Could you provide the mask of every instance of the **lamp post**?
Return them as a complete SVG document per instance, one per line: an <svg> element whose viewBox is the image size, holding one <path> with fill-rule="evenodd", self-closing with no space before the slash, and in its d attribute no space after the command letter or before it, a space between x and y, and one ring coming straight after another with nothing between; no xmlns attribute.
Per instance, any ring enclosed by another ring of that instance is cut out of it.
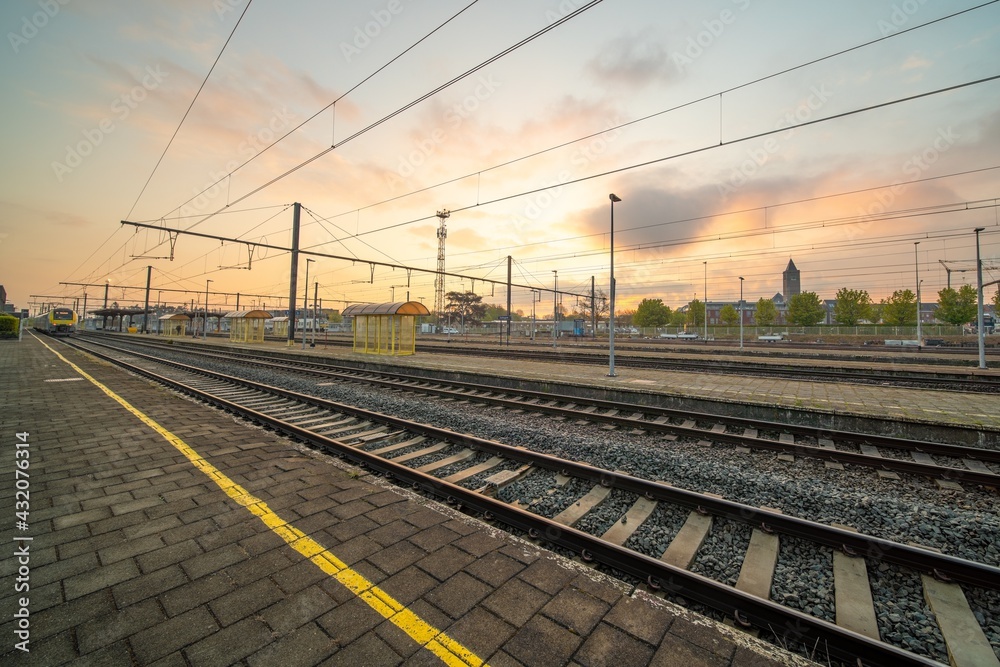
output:
<svg viewBox="0 0 1000 667"><path fill-rule="evenodd" d="M557 348L557 326L558 320L557 299L558 289L557 270L553 270L554 278L553 303L553 347Z"/></svg>
<svg viewBox="0 0 1000 667"><path fill-rule="evenodd" d="M977 282L977 330L979 361L979 369L987 369L985 356L984 333L984 303L983 288L982 265L980 254L980 232L986 228L980 227L974 229L976 236L976 260Z"/></svg>
<svg viewBox="0 0 1000 667"><path fill-rule="evenodd" d="M739 276L740 286L740 306L739 310L740 322L740 348L742 351L744 340L743 330L744 322L743 324L744 314L743 291L743 284L744 278Z"/></svg>
<svg viewBox="0 0 1000 667"><path fill-rule="evenodd" d="M309 264L314 262L315 260L307 257L306 262L305 285L303 307L304 314L303 321L305 321L308 313L308 288ZM303 326L302 335L302 349L306 350L306 331L305 326Z"/></svg>
<svg viewBox="0 0 1000 667"><path fill-rule="evenodd" d="M315 347L316 335L316 331L318 319L318 280L314 284L313 313L313 323L311 341L311 347Z"/></svg>
<svg viewBox="0 0 1000 667"><path fill-rule="evenodd" d="M206 279L205 308L205 313L203 335L203 340L207 340L208 313L208 307L209 283L214 282L210 279Z"/></svg>
<svg viewBox="0 0 1000 667"><path fill-rule="evenodd" d="M919 270L919 261L918 248L920 241L914 242L915 252L915 267L916 291L916 307L917 329L917 346L919 351L922 344L921 329L920 287Z"/></svg>
<svg viewBox="0 0 1000 667"><path fill-rule="evenodd" d="M616 297L614 270L614 203L623 201L612 192L609 196L611 204L610 237L610 303L609 326L609 370L608 377L615 377L615 355L614 346L615 324L614 316L615 312L615 295Z"/></svg>

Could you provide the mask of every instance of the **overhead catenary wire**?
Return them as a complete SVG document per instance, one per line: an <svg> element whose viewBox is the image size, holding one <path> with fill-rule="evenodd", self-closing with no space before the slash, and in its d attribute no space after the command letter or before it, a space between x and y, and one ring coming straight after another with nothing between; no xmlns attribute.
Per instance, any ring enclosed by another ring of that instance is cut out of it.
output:
<svg viewBox="0 0 1000 667"><path fill-rule="evenodd" d="M237 198L227 205L235 204L248 198L301 169L329 153L388 121L414 106L482 69L488 65L568 21L604 0L591 0L590 2L562 17L521 41L475 66L408 103L400 107L344 139L319 152L268 181ZM213 217L213 213L186 228L191 229Z"/></svg>
<svg viewBox="0 0 1000 667"><path fill-rule="evenodd" d="M875 39L844 49L838 51L779 71L711 94L697 100L691 101L673 108L665 110L622 124L617 127L624 127L679 108L717 97L721 98L723 94L758 83L783 74L789 72L859 49L864 48L873 44L902 35L955 17L994 4L1000 0L991 0L988 2L935 19L922 24L899 30L888 35ZM519 46L524 44L532 40L557 26L561 23L577 15L601 0L594 0L594 1L563 17L549 26L520 42L474 67L443 85L428 93L414 101L400 108L351 136L336 145L338 146L373 128L406 109L423 100L450 85L456 81L473 73L487 64L497 59L510 52ZM278 176L233 202L213 213L207 215L187 228L190 229L218 214L224 212L226 208L258 192L321 157L335 148L337 146L332 146ZM475 3L471 3L465 7L431 32L406 50L399 54L391 61L375 72L358 84L355 85L351 90L355 89L408 51L439 29L445 25L474 4ZM590 137L597 136L599 133L589 135L583 138L561 144L559 146L553 147L511 160L487 169L493 169L508 165L521 160L573 143L584 140ZM276 140L256 155L244 162L242 166L248 163L272 146L276 144L300 127L305 124L306 121ZM518 196L524 196L537 193L548 188L540 188L508 197L495 200L491 202L477 202L477 205L482 204L494 203ZM402 224L411 224L415 222L423 221L431 218L422 218L375 230L365 233L373 233L400 226ZM751 139L761 135L756 135L752 137L745 137L741 139L728 142L722 142L720 137L720 146L738 141ZM203 193L229 176L224 177L204 190ZM449 183L462 178L467 178L469 175L464 176L444 182ZM600 174L590 177L593 178L617 172L607 172L604 174ZM342 99L347 93L343 94L334 103ZM634 167L627 167L617 171L633 168ZM650 163L644 163L636 166L643 166ZM229 175L236 172L235 168ZM195 195L189 202L199 195ZM587 179L578 179L576 182ZM397 198L393 198L385 201L390 201ZM313 116L318 115L322 110ZM376 203L369 206L377 205ZM783 128L786 130L790 128Z"/></svg>
<svg viewBox="0 0 1000 667"><path fill-rule="evenodd" d="M218 63L252 3L252 0L247 0L247 3L209 70L195 94L168 142L135 200L126 217L130 217L153 177L170 147L180 130Z"/></svg>
<svg viewBox="0 0 1000 667"><path fill-rule="evenodd" d="M860 49L866 48L877 43L942 22L996 3L1000 0L992 0L973 7L963 10L917 25L825 55L749 81L664 109L570 140L566 141L471 172L405 193L375 202L332 216L337 217L356 211L361 211L425 192L524 161L536 157L615 131L676 111L686 108L771 79Z"/></svg>
<svg viewBox="0 0 1000 667"><path fill-rule="evenodd" d="M535 191L530 191L533 192L537 192L537 190L533 190ZM988 4L993 4L991 3L985 3ZM979 5L982 6L986 6L984 5ZM972 11L970 10L965 10L968 11ZM944 20L942 19L937 19L940 20ZM881 40L877 40L875 41L879 41ZM973 9L975 9L974 7ZM744 85L746 85L745 83Z"/></svg>

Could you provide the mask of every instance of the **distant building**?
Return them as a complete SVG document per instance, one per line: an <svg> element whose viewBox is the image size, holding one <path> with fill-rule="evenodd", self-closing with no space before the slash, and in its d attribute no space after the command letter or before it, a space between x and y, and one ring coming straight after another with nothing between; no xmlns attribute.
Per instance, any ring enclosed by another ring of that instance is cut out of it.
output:
<svg viewBox="0 0 1000 667"><path fill-rule="evenodd" d="M784 302L790 301L792 297L801 293L800 271L796 267L790 258L788 264L783 274L783 288L782 292Z"/></svg>
<svg viewBox="0 0 1000 667"><path fill-rule="evenodd" d="M4 286L0 283L0 310L4 310L4 306L6 305L6 292Z"/></svg>

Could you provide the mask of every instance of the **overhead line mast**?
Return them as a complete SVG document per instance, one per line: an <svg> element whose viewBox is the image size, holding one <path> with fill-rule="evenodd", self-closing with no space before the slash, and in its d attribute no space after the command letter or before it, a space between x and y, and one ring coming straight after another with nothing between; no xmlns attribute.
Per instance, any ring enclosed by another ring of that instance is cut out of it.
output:
<svg viewBox="0 0 1000 667"><path fill-rule="evenodd" d="M437 232L438 243L437 264L437 275L435 281L435 296L434 309L439 321L444 311L445 279L446 264L445 261L445 246L447 233L446 228L446 219L451 216L448 209L437 211L436 215L439 219L439 226Z"/></svg>

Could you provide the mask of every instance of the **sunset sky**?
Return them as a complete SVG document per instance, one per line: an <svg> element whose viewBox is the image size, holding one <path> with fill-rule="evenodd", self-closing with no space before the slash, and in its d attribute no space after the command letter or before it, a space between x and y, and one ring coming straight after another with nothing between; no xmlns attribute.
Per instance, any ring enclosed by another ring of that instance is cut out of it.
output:
<svg viewBox="0 0 1000 667"><path fill-rule="evenodd" d="M951 268L953 286L974 282L975 228L980 226L986 281L1000 279L1000 82L1000 27L1000 3L959 0L846 0L842 2L587 0L382 0L371 2L204 0L122 2L37 0L2 3L4 108L0 210L0 282L18 308L31 301L71 303L87 289L89 308L99 304L110 281L109 301L140 304L149 264L154 301L189 303L210 284L212 307L236 306L223 292L242 293L241 306L288 304L289 253L180 235L171 254L168 232L121 226L121 219L288 248L294 201L303 204L301 247L357 261L319 257L308 271L327 307L412 298L433 307L439 209L448 209L447 261L448 291L473 289L489 303L505 304L507 278L507 256L513 257L513 283L551 290L556 271L561 292L609 291L611 193L616 193L614 247L619 309L630 309L649 296L675 308L704 295L706 268L709 300L736 300L742 275L747 301L781 292L781 273L791 257L802 273L802 288L832 299L839 288L866 289L876 301L923 278L922 300L933 303ZM531 313L531 290L513 289L514 309ZM551 315L552 293L543 291L537 313ZM299 300L307 265L301 257ZM370 267L370 261L413 268Z"/></svg>

